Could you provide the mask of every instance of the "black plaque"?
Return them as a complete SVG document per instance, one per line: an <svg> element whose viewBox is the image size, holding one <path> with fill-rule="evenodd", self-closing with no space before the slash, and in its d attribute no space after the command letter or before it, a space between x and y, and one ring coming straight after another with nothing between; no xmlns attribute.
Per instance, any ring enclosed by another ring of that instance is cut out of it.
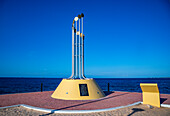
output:
<svg viewBox="0 0 170 116"><path fill-rule="evenodd" d="M89 96L87 85L88 84L79 84L80 96Z"/></svg>

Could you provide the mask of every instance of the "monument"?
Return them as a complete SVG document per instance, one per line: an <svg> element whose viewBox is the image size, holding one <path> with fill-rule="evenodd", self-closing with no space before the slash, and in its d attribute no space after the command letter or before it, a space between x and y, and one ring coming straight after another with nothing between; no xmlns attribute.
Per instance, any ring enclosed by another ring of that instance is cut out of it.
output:
<svg viewBox="0 0 170 116"><path fill-rule="evenodd" d="M72 24L72 76L67 79L63 79L54 92L51 96L52 98L70 100L83 100L98 99L104 97L105 95L98 85L94 79L90 79L85 77L84 74L84 37L85 37L83 33L83 21L84 15L83 12L80 16L79 14L78 17L75 17Z"/></svg>

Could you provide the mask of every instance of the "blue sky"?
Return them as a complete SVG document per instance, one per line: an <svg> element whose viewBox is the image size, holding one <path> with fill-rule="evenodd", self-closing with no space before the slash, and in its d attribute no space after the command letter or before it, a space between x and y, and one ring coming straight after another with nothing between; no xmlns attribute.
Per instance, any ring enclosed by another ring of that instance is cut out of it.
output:
<svg viewBox="0 0 170 116"><path fill-rule="evenodd" d="M170 77L170 0L106 0L103 1L97 0L52 0L1 0L0 3L0 77L59 77L57 78L68 77L71 75L71 28L74 17L83 12L85 16L84 21L85 47L85 73L87 77L122 77L126 78L135 77Z"/></svg>

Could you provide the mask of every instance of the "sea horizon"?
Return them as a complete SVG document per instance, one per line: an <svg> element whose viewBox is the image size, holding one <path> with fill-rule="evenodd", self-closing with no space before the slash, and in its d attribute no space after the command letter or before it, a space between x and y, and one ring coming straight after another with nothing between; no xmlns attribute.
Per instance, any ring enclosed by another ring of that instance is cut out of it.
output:
<svg viewBox="0 0 170 116"><path fill-rule="evenodd" d="M104 76L88 76L85 78L94 78L95 79L96 78L101 79L99 78L105 79L103 78L108 79L110 78L111 79L117 78L115 79L132 79L130 78L134 79L138 79L151 78L151 79L154 78L162 78L160 79L166 78L170 78L170 77L118 77ZM65 79L70 77L71 76L64 77L66 76L58 77L60 76L52 77L46 77L40 76L42 77L38 76L20 76L22 77L18 76L6 76L8 77L3 76L1 77L0 78L56 78L60 79L64 78Z"/></svg>
<svg viewBox="0 0 170 116"><path fill-rule="evenodd" d="M38 77L0 77L0 94L7 94L18 93L33 92L37 92L41 91L41 84L43 84L43 91L54 91L60 83L63 78L56 78ZM101 78L94 78L103 91L107 91L108 89L108 84L109 82L110 91L118 91L137 92L142 92L140 87L140 83L157 83L158 85L159 90L161 94L170 94L170 79L169 77L165 78L166 77L157 78L159 77L141 78L108 78L105 77Z"/></svg>

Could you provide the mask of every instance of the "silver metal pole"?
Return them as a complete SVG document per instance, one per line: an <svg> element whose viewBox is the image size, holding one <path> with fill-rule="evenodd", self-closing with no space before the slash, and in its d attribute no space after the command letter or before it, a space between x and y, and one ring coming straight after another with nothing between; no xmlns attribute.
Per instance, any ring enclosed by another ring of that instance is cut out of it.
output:
<svg viewBox="0 0 170 116"><path fill-rule="evenodd" d="M84 79L84 41L83 28L83 16L82 18L82 76Z"/></svg>
<svg viewBox="0 0 170 116"><path fill-rule="evenodd" d="M76 77L77 77L78 69L77 68L78 68L77 64L78 66L77 61L77 20L76 23L76 46L75 44L76 48Z"/></svg>
<svg viewBox="0 0 170 116"><path fill-rule="evenodd" d="M81 44L80 39L80 18L79 20L79 78L81 78L81 62L80 58L81 58L80 45Z"/></svg>
<svg viewBox="0 0 170 116"><path fill-rule="evenodd" d="M73 20L72 27L72 73L71 77L68 78L74 78L74 24L75 20Z"/></svg>
<svg viewBox="0 0 170 116"><path fill-rule="evenodd" d="M74 25L73 23L72 30L72 73L71 78L74 78Z"/></svg>

